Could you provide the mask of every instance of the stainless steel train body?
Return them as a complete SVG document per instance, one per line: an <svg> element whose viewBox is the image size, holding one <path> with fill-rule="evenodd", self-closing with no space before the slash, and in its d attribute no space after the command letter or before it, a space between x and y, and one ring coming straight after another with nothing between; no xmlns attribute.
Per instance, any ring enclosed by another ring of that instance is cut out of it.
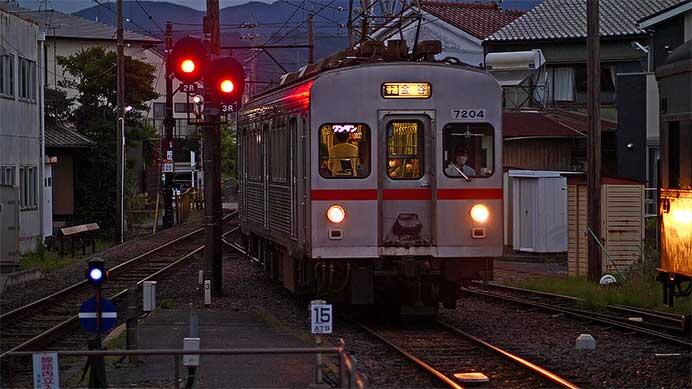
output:
<svg viewBox="0 0 692 389"><path fill-rule="evenodd" d="M434 63L398 62L350 66L328 71L260 96L246 104L238 115L241 229L252 252L263 261L268 272L293 291L311 290L330 299L358 304L385 303L403 307L422 306L435 309L440 301L450 308L455 305L459 283L468 280L492 277L492 258L502 254L502 157L501 88L492 76L475 68Z"/></svg>

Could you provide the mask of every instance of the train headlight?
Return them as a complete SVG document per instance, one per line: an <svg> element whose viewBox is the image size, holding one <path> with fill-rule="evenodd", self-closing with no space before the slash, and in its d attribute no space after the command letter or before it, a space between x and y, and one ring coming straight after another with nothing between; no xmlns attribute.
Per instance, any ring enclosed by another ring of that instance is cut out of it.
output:
<svg viewBox="0 0 692 389"><path fill-rule="evenodd" d="M472 208L470 213L473 220L480 223L484 223L488 220L489 216L489 211L487 207L485 205L481 204L477 204L472 207Z"/></svg>
<svg viewBox="0 0 692 389"><path fill-rule="evenodd" d="M340 223L344 220L345 216L345 211L341 206L337 205L331 205L327 211L327 216L328 220L334 223Z"/></svg>

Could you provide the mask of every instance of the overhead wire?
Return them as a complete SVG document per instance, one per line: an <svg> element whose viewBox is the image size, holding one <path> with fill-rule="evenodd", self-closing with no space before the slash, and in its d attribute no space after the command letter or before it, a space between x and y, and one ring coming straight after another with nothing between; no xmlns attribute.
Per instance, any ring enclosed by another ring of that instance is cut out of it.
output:
<svg viewBox="0 0 692 389"><path fill-rule="evenodd" d="M158 23L146 9L140 1L141 0L135 0L136 2L142 10L154 24L162 33L166 33L165 32L161 26Z"/></svg>
<svg viewBox="0 0 692 389"><path fill-rule="evenodd" d="M135 22L130 19L126 19L127 22L130 23L139 29L146 34L150 36L154 36L153 32L144 28ZM111 8L110 8L109 4L104 4L99 1L101 0L90 0L100 6L104 7L105 8L117 16L117 12Z"/></svg>

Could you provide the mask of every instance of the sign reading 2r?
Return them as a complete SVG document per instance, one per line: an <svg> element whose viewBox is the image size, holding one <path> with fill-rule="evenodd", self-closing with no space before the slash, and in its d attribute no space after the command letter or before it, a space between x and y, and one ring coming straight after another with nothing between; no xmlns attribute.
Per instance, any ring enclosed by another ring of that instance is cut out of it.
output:
<svg viewBox="0 0 692 389"><path fill-rule="evenodd" d="M451 109L451 115L452 119L459 120L472 120L485 119L486 116L485 109Z"/></svg>

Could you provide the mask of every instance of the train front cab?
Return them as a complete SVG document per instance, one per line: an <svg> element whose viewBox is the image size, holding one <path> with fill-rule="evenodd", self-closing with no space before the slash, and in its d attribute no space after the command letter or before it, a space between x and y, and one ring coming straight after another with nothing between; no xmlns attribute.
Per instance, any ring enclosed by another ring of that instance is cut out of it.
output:
<svg viewBox="0 0 692 389"><path fill-rule="evenodd" d="M492 278L492 258L502 253L501 90L495 79L483 72L456 67L405 63L378 65L332 72L317 79L312 87L311 128L318 130L312 133L311 148L317 152L312 155L311 204L311 255L315 263L317 284L340 293L341 298L353 304L384 303L402 307L403 312L422 313L436 309L440 300L447 307L455 307L459 283L466 280ZM385 98L385 88L400 82L431 91L427 98Z"/></svg>
<svg viewBox="0 0 692 389"><path fill-rule="evenodd" d="M660 265L659 280L663 283L664 303L670 306L674 304L675 297L688 296L692 291L692 41L688 40L669 55L664 65L658 67L656 75L658 80L661 103L660 127L661 131L661 169L659 198L660 232Z"/></svg>

